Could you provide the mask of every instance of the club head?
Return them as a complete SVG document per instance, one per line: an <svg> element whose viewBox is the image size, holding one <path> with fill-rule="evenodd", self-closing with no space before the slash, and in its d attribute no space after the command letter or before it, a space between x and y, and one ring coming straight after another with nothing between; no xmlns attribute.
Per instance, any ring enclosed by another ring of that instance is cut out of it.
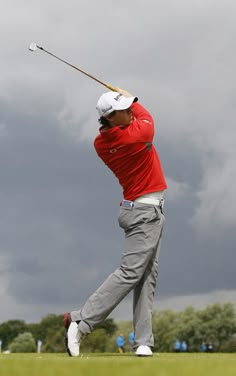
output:
<svg viewBox="0 0 236 376"><path fill-rule="evenodd" d="M37 49L37 45L35 43L31 43L29 47L29 50L32 51L36 51Z"/></svg>

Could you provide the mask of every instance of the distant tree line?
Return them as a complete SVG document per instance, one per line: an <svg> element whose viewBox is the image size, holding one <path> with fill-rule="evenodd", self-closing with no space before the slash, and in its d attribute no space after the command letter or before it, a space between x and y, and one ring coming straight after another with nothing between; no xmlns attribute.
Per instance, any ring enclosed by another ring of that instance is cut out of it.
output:
<svg viewBox="0 0 236 376"><path fill-rule="evenodd" d="M234 304L228 303L225 304L216 304L208 306L202 310L196 310L190 306L181 312L176 312L169 310L154 313L153 318L153 331L155 339L154 352L173 352L176 339L187 342L189 352L200 352L200 347L203 342L212 344L215 352L236 352L236 316ZM52 314L45 317L38 323L27 324L24 320L10 320L0 324L0 339L2 342L2 350L9 350L12 352L36 352L38 340L42 343L41 352L52 352L59 353L65 351L64 344L64 340L63 315L58 315ZM129 351L128 335L133 330L131 321L114 322L114 320L109 318L96 328L91 335L87 336L83 341L81 345L81 351L86 352L117 352L116 338L120 332L124 334L126 341L126 351Z"/></svg>
<svg viewBox="0 0 236 376"><path fill-rule="evenodd" d="M236 333L236 319L235 306L230 303L224 304L216 304L207 306L204 310L196 310L190 306L183 311L178 313L168 310L155 314L154 319L155 347L155 351L166 352L173 351L173 345L176 339L183 340L187 343L189 351L194 352L200 351L200 347L203 342L212 344L214 351L226 351L224 352L236 351L236 338L233 337Z"/></svg>

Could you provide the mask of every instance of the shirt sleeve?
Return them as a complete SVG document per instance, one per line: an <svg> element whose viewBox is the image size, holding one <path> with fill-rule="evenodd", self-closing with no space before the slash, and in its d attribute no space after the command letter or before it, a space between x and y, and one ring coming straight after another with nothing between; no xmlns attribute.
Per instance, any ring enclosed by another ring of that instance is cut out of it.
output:
<svg viewBox="0 0 236 376"><path fill-rule="evenodd" d="M125 143L152 142L154 135L154 122L152 117L148 111L141 105L137 102L134 102L131 107L133 114L134 119L130 125L122 129L122 137Z"/></svg>

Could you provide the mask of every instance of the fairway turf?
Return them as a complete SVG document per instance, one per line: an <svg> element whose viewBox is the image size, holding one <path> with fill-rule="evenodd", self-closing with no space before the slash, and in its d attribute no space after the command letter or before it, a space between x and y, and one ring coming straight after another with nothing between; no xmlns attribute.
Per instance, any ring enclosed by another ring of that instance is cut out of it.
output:
<svg viewBox="0 0 236 376"><path fill-rule="evenodd" d="M0 376L66 376L70 375L83 376L119 376L123 375L132 376L147 376L151 375L166 376L236 376L236 354L169 354L159 353L150 358L145 358L137 357L132 354L83 354L77 358L71 358L64 354L0 354Z"/></svg>

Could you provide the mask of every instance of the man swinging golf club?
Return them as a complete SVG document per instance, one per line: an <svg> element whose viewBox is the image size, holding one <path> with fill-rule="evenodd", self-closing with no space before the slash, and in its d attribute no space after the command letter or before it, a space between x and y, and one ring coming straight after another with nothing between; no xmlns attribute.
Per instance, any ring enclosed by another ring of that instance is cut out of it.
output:
<svg viewBox="0 0 236 376"><path fill-rule="evenodd" d="M97 109L101 126L94 143L97 154L116 176L123 190L123 199L120 204L119 226L124 229L125 237L125 242L120 265L88 299L81 308L64 315L64 325L66 329L65 343L67 351L70 356L79 356L80 343L83 336L91 333L96 326L104 320L131 290L133 290L133 321L135 337L135 348L137 356L151 356L154 343L152 328L152 312L155 288L157 278L160 247L164 217L163 212L164 192L167 187L158 155L153 145L154 129L154 122L149 112L138 102L138 98L117 87L115 91L110 91L103 94L97 102Z"/></svg>

